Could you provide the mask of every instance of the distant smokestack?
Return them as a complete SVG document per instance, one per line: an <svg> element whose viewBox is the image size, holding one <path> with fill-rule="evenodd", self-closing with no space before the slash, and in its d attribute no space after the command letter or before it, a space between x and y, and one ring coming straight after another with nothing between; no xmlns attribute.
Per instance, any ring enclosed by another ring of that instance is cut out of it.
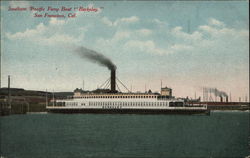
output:
<svg viewBox="0 0 250 158"><path fill-rule="evenodd" d="M116 92L116 71L115 70L111 70L111 92Z"/></svg>
<svg viewBox="0 0 250 158"><path fill-rule="evenodd" d="M11 109L11 97L10 84L10 74L8 77L8 105Z"/></svg>
<svg viewBox="0 0 250 158"><path fill-rule="evenodd" d="M228 102L228 96L226 96L226 102Z"/></svg>
<svg viewBox="0 0 250 158"><path fill-rule="evenodd" d="M8 76L8 91L10 88L10 76Z"/></svg>
<svg viewBox="0 0 250 158"><path fill-rule="evenodd" d="M220 96L220 102L223 102L223 96Z"/></svg>

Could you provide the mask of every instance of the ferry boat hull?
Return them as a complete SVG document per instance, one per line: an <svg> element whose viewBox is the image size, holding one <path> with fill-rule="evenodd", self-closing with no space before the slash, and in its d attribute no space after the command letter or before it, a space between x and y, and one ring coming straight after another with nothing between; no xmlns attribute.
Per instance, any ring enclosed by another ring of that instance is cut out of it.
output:
<svg viewBox="0 0 250 158"><path fill-rule="evenodd" d="M55 113L62 113L69 114L80 113L84 113L103 114L185 114L189 115L196 114L205 114L209 115L210 114L210 110L204 109L182 109L85 109L67 108L50 108L49 107L48 112Z"/></svg>

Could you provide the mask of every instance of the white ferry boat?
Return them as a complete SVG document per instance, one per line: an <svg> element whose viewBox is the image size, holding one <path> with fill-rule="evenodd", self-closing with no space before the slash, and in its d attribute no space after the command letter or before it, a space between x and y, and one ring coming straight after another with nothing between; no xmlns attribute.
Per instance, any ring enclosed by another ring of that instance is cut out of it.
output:
<svg viewBox="0 0 250 158"><path fill-rule="evenodd" d="M86 91L75 89L73 97L67 99L55 100L53 98L52 104L46 107L48 112L67 113L139 113L144 114L148 113L151 114L158 113L185 114L190 114L209 113L209 110L207 109L207 105L188 105L184 99L175 99L172 95L172 89L167 87L161 89L161 93L154 93L150 92L140 93L121 93L116 90L116 74L115 70L111 70L110 85L110 89L98 89L94 91Z"/></svg>
<svg viewBox="0 0 250 158"><path fill-rule="evenodd" d="M208 114L209 110L207 109L207 105L195 105L195 106L187 104L184 99L176 99L168 95L164 95L164 89L161 94L155 93L87 93L75 92L72 98L58 100L54 100L47 108L48 112L63 113L129 113L152 114L162 114L166 113L175 114L199 114L203 113Z"/></svg>

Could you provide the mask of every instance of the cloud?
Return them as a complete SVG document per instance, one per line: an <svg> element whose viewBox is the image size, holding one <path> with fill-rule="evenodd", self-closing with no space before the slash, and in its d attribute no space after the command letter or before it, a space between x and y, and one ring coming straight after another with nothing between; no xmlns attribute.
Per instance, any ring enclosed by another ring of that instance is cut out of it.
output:
<svg viewBox="0 0 250 158"><path fill-rule="evenodd" d="M9 33L6 33L7 38L11 39L12 40L24 39L38 36L43 34L47 29L46 25L45 27L43 23L41 23L37 25L35 29L27 29L26 31L22 32L18 32L13 34Z"/></svg>
<svg viewBox="0 0 250 158"><path fill-rule="evenodd" d="M187 41L189 40L194 41L201 40L202 38L202 33L198 31L194 31L193 33L187 33L183 31L182 32L182 27L178 26L176 27L171 30L171 34L175 37L178 38L182 38L183 40L187 40Z"/></svg>
<svg viewBox="0 0 250 158"><path fill-rule="evenodd" d="M130 24L135 23L139 21L139 18L136 16L133 16L129 17L121 18L117 19L113 22L109 19L107 17L103 17L101 20L102 23L103 21L103 25L104 24L111 27L112 26L114 27L122 25Z"/></svg>
<svg viewBox="0 0 250 158"><path fill-rule="evenodd" d="M141 30L137 30L136 32L141 35L144 36L148 36L152 34L152 30L148 29L139 29Z"/></svg>
<svg viewBox="0 0 250 158"><path fill-rule="evenodd" d="M196 77L194 72L206 72L204 76L216 76L221 78L225 77L223 72L232 71L244 71L249 69L245 66L248 61L249 39L249 31L245 29L239 29L227 26L224 22L214 18L207 19L207 22L195 28L193 32L187 32L180 26L168 26L167 22L157 19L146 19L144 20L139 17L133 16L128 17L123 17L116 19L109 19L108 17L86 18L87 19L77 17L75 22L68 22L72 20L51 19L47 24L41 23L32 28L16 32L9 32L5 34L7 39L20 42L28 40L31 45L35 43L45 45L52 45L56 47L60 44L67 45L72 43L86 46L114 56L114 58L123 58L116 61L126 65L127 63L123 61L135 56L135 61L145 57L144 63L147 63L149 59L153 62L159 62L159 66L162 66L164 71L169 69L176 68L181 76L184 72L188 72L190 76ZM221 74L211 75L220 71ZM154 56L160 56L158 58ZM228 66L229 64L234 66Z"/></svg>
<svg viewBox="0 0 250 158"><path fill-rule="evenodd" d="M247 30L240 30L233 28L226 27L226 25L222 22L216 19L212 18L208 19L208 23L204 25L198 26L197 30L191 33L187 33L183 31L182 27L178 26L172 29L171 29L170 33L174 42L176 46L170 45L169 44L169 49L174 51L175 52L181 51L179 50L184 50L191 53L206 53L210 52L214 54L222 54L225 52L231 52L233 55L233 51L236 47L239 49L243 50L243 48L245 49L248 44L246 44L246 40L248 40L249 36L249 31Z"/></svg>
<svg viewBox="0 0 250 158"><path fill-rule="evenodd" d="M106 17L103 17L101 20L102 23L108 26L113 26L113 22Z"/></svg>
<svg viewBox="0 0 250 158"><path fill-rule="evenodd" d="M216 30L215 28L208 25L201 25L203 26L199 26L199 29L202 31L204 31L208 33L213 34L217 32L217 28Z"/></svg>
<svg viewBox="0 0 250 158"><path fill-rule="evenodd" d="M131 36L131 32L129 31L120 31L116 32L113 38L114 41L119 41L120 40L127 39Z"/></svg>
<svg viewBox="0 0 250 158"><path fill-rule="evenodd" d="M180 44L176 44L170 45L170 46L166 48L162 48L158 46L157 46L155 42L151 40L144 41L134 40L130 40L124 44L124 48L128 49L132 49L136 51L146 52L147 53L151 53L157 55L161 55L175 53L183 51L192 50L193 48L192 46Z"/></svg>
<svg viewBox="0 0 250 158"><path fill-rule="evenodd" d="M118 46L129 40L132 36L132 32L131 31L127 31L125 30L123 31L119 31L115 32L113 36L110 38L98 38L96 41L95 45L98 45L100 47L108 47L106 48L114 47Z"/></svg>
<svg viewBox="0 0 250 158"><path fill-rule="evenodd" d="M43 38L40 39L38 40L44 44L50 45L53 44L63 44L76 43L77 41L74 37L69 35L63 34L55 34L49 37L45 38Z"/></svg>
<svg viewBox="0 0 250 158"><path fill-rule="evenodd" d="M114 32L110 38L102 38L98 39L96 44L113 49L114 46L118 47L126 52L131 52L152 53L158 55L170 54L179 53L189 53L190 55L194 53L201 54L210 52L211 48L218 49L213 53L219 53L221 49L229 52L230 47L234 47L234 44L241 45L245 45L244 39L247 40L248 36L248 30L238 30L233 28L229 28L222 22L214 18L210 18L205 25L198 26L196 30L190 33L185 32L181 26L176 26L172 28L167 26L163 29L153 28L155 29L142 28L146 26L142 25L140 29L134 29L131 27L121 28L119 27L113 28ZM138 20L131 20L136 18L128 18L129 20L123 20L127 18L123 18L115 20L116 24L110 20L106 17L102 17L101 22L103 23L108 27L117 25L121 21L126 21L135 22ZM166 26L168 23L156 19L151 20L151 24L155 23L159 26Z"/></svg>
<svg viewBox="0 0 250 158"><path fill-rule="evenodd" d="M208 21L209 25L216 26L223 27L226 25L224 23L216 19L212 18L211 17Z"/></svg>
<svg viewBox="0 0 250 158"><path fill-rule="evenodd" d="M249 37L249 30L239 30L227 27L223 22L213 18L208 19L206 24L198 26L196 30L190 33L185 32L181 26L169 27L164 27L164 29L145 27L148 25L138 25L135 29L128 25L139 22L139 17L133 16L129 17L125 17L117 19L113 21L106 17L99 18L90 22L86 25L77 26L78 34L71 34L65 29L72 24L65 20L60 20L52 17L46 26L42 23L38 24L35 28L26 30L22 32L10 33L6 33L6 38L13 40L21 40L21 39L33 41L42 44L61 44L72 43L76 44L84 40L87 34L90 42L88 43L91 47L100 46L108 51L112 50L116 47L118 49L123 49L121 51L131 52L152 53L159 55L179 53L206 53L211 51L203 52L206 50L210 49L224 50L228 52L237 46L238 47L245 44ZM104 36L100 35L91 37L87 33L95 31L100 24L101 24L102 29L109 32L108 36ZM151 25L157 24L159 26L166 26L167 23L158 19L151 20ZM128 27L119 27L126 25Z"/></svg>
<svg viewBox="0 0 250 158"><path fill-rule="evenodd" d="M231 38L240 37L238 36L243 37L248 37L249 35L249 31L247 30L238 30L233 28L229 28L224 26L225 27L221 27L219 28L214 26L208 25L201 25L203 26L199 26L199 30L201 34L206 34L210 36L212 40L225 37L225 36L229 37L230 36ZM225 39L227 41L232 39Z"/></svg>
<svg viewBox="0 0 250 158"><path fill-rule="evenodd" d="M166 26L167 26L167 23L156 18L151 21L161 27Z"/></svg>
<svg viewBox="0 0 250 158"><path fill-rule="evenodd" d="M194 48L192 46L180 44L173 44L175 45L171 45L169 48L169 52L175 53L173 52L184 51L191 50Z"/></svg>
<svg viewBox="0 0 250 158"><path fill-rule="evenodd" d="M116 22L118 23L119 22L123 23L122 22L128 23L132 23L140 21L139 20L139 18L135 16L130 16L132 17L118 19Z"/></svg>
<svg viewBox="0 0 250 158"><path fill-rule="evenodd" d="M126 49L130 48L129 49L137 50L143 52L151 53L160 54L164 54L168 53L167 50L161 49L162 48L157 48L154 41L150 40L144 41L135 40L131 40L129 41L124 44L124 48Z"/></svg>
<svg viewBox="0 0 250 158"><path fill-rule="evenodd" d="M51 18L51 19L49 23L49 24L54 25L64 25L66 23L65 20L59 20L56 18Z"/></svg>
<svg viewBox="0 0 250 158"><path fill-rule="evenodd" d="M27 1L10 1L9 4L11 7L21 7L25 8L30 7L30 3Z"/></svg>
<svg viewBox="0 0 250 158"><path fill-rule="evenodd" d="M28 29L22 32L13 33L13 34L7 32L6 35L7 38L11 40L25 40L38 43L45 45L61 44L68 43L77 43L79 39L80 36L77 38L74 37L64 33L57 31L61 28L59 27L65 24L65 21L63 20L59 20L55 18L51 18L49 22L49 25L46 26L42 23L38 24L34 29Z"/></svg>

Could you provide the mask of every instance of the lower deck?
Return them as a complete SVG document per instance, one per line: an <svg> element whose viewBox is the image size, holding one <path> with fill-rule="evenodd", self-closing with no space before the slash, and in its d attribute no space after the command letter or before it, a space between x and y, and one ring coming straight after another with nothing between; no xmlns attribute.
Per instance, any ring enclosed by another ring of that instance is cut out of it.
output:
<svg viewBox="0 0 250 158"><path fill-rule="evenodd" d="M49 112L58 113L98 113L117 114L209 114L210 112L210 111L204 108L200 108L200 109L195 108L169 109L142 109L138 108L128 109L113 109L95 108L57 108L49 107L51 108L47 108L48 113Z"/></svg>

